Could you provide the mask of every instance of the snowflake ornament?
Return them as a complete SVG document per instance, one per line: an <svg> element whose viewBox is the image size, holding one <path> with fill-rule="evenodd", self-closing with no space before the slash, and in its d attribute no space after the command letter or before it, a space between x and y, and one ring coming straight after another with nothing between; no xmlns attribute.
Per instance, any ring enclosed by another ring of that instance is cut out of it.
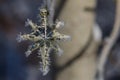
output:
<svg viewBox="0 0 120 80"><path fill-rule="evenodd" d="M58 21L57 20L55 24L48 23L48 19L49 13L46 8L42 8L44 9L40 9L40 13L39 15L41 19L40 25L38 25L32 22L31 20L27 19L27 21L26 25L29 25L31 27L32 31L31 33L27 34L23 34L23 35L20 33L17 38L18 42L20 42L26 40L32 41L34 44L29 46L27 51L25 53L27 57L35 50L38 49L38 55L40 56L41 60L40 64L41 66L40 70L42 71L43 75L45 75L49 72L50 58L49 58L51 50L55 51L53 52L55 53L59 53L57 54L61 55L63 51L60 48L58 44L59 41L62 40L70 39L70 36L62 34L61 34L56 30L64 26L64 22Z"/></svg>

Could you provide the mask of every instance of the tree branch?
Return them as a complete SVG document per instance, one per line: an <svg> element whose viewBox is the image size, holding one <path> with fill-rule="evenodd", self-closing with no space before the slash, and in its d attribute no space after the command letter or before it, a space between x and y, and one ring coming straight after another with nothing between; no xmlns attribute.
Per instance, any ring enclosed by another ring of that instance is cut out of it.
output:
<svg viewBox="0 0 120 80"><path fill-rule="evenodd" d="M117 40L118 36L119 36L120 24L120 0L117 0L116 14L115 21L112 33L111 34L107 44L104 46L102 51L101 54L98 65L98 79L96 80L104 80L104 67L109 54L110 54L111 49Z"/></svg>

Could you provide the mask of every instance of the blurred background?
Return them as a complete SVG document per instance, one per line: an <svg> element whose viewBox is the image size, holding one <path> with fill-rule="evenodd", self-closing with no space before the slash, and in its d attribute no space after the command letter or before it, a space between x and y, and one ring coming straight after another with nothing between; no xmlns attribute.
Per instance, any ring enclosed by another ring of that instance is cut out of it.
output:
<svg viewBox="0 0 120 80"><path fill-rule="evenodd" d="M116 0L56 0L55 6L56 4L55 11L54 20L59 19L65 22L65 26L64 28L59 30L60 32L71 36L72 37L71 41L61 42L61 47L64 51L64 53L60 57L55 54L51 54L51 69L49 73L45 76L42 76L42 73L38 70L40 65L39 64L40 59L37 55L35 50L27 59L24 54L27 49L28 45L32 42L27 41L21 42L23 43L18 43L16 40L17 35L21 32L23 33L27 33L31 32L29 27L25 27L25 22L28 18L32 20L34 22L38 23L39 18L37 16L39 12L38 8L43 4L43 0L0 0L0 80L96 80L99 74L98 73L97 69L98 59L99 59L104 45L107 44L107 41L113 29L114 23L115 23L116 7ZM104 76L104 80L120 80L120 58L119 60L120 52L120 36L119 34L117 40L114 44L107 58L107 60L104 67L105 69L103 74Z"/></svg>

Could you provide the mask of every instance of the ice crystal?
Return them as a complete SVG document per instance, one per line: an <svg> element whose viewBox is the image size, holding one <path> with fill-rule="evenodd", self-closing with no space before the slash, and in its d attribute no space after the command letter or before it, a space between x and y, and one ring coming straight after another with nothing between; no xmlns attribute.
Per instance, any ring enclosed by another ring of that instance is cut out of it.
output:
<svg viewBox="0 0 120 80"><path fill-rule="evenodd" d="M41 19L40 25L38 25L32 22L31 20L27 19L26 26L30 25L29 26L31 27L32 31L31 33L27 34L23 34L23 36L20 32L20 36L19 34L17 39L19 43L20 42L26 40L32 41L34 44L29 46L27 51L25 53L27 57L35 50L38 49L38 55L40 56L41 60L40 64L41 66L40 70L42 71L43 75L45 75L49 72L50 58L49 59L50 55L50 53L52 49L54 53L58 53L60 56L63 52L60 48L58 44L59 41L62 40L68 39L71 37L63 34L61 34L56 30L59 28L64 26L64 22L58 21L57 20L55 24L50 23L52 24L49 24L48 21L48 11L46 8L40 9L40 13L39 15Z"/></svg>

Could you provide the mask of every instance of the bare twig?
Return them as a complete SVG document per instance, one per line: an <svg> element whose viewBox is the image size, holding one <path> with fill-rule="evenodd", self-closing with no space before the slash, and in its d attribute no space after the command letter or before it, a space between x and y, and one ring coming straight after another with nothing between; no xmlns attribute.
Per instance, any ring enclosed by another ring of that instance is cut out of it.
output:
<svg viewBox="0 0 120 80"><path fill-rule="evenodd" d="M110 54L110 51L113 46L115 43L119 35L120 25L120 0L117 0L116 14L114 28L113 26L113 30L108 41L108 42L104 47L101 53L101 54L98 65L98 80L104 80L104 67L109 54Z"/></svg>

